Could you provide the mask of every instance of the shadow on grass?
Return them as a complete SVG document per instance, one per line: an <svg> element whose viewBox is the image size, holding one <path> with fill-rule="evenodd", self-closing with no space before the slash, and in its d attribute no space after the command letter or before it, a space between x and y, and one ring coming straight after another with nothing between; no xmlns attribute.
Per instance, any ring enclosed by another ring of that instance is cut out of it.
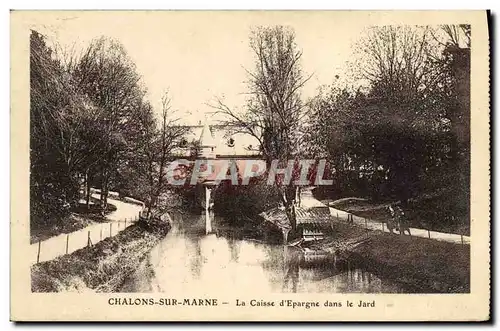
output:
<svg viewBox="0 0 500 331"><path fill-rule="evenodd" d="M105 216L118 209L115 205L108 203L103 217L101 210L99 203L91 203L88 209L85 203L79 203L77 206L72 208L69 214L62 216L54 217L37 226L32 225L30 240L31 244L48 239L61 234L65 234L80 230L92 224L97 223L106 222L108 221Z"/></svg>

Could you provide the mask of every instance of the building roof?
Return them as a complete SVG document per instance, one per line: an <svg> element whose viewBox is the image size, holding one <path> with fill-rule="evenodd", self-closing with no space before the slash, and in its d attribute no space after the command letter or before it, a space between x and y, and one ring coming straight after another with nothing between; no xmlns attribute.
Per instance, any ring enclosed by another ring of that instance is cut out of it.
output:
<svg viewBox="0 0 500 331"><path fill-rule="evenodd" d="M201 132L200 138L199 139L199 143L201 147L217 147L217 145L209 126L206 122Z"/></svg>
<svg viewBox="0 0 500 331"><path fill-rule="evenodd" d="M217 157L233 157L238 156L243 157L260 156L260 144L256 138L247 133L238 132L238 128L234 127L219 125L210 125L206 124L202 125L186 126L187 130L185 137L187 144L186 148L182 148L178 151L180 155L189 156L192 144L198 142L205 144L206 147L214 147L215 152Z"/></svg>

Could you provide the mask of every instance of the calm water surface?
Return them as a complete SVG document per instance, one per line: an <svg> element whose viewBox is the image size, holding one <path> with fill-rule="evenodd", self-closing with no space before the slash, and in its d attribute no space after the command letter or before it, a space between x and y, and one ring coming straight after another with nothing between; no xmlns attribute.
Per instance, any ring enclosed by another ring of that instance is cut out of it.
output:
<svg viewBox="0 0 500 331"><path fill-rule="evenodd" d="M158 245L154 247L135 272L124 282L121 292L205 293L222 291L226 293L241 291L242 288L251 289L255 294L259 293L263 294L289 292L332 293L391 293L404 292L403 288L392 282L382 279L347 262L338 262L330 255L309 255L296 248L269 244L252 240L238 239L224 230L222 219L215 217L213 223L214 234L204 234L205 216L173 214L172 230Z"/></svg>

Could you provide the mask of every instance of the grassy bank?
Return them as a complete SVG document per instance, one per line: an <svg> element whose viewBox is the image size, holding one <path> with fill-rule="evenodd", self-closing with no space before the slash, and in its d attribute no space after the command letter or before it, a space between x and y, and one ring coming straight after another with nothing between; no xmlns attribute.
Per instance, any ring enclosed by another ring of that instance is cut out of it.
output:
<svg viewBox="0 0 500 331"><path fill-rule="evenodd" d="M100 206L96 203L98 200L92 197L93 204L88 208L82 203L71 209L67 215L61 216L55 216L43 222L31 222L30 237L30 242L34 243L45 240L58 235L74 232L96 223L108 221L108 220L104 217L118 208L114 205L108 202L105 212L105 216L102 216Z"/></svg>
<svg viewBox="0 0 500 331"><path fill-rule="evenodd" d="M341 223L336 223L334 229L334 235L320 242L311 245L311 248L324 250L339 253L362 266L365 270L384 278L393 280L410 288L418 289L419 292L434 293L466 293L470 291L470 245L465 245L442 242L425 238L393 235L379 231L367 231L361 228Z"/></svg>
<svg viewBox="0 0 500 331"><path fill-rule="evenodd" d="M32 292L84 291L91 290L99 292L113 292L121 285L125 277L132 272L148 252L168 233L170 226L168 222L160 220L150 220L148 221L141 221L129 227L115 236L107 238L93 246L81 249L71 254L60 257L54 260L37 264L31 267L31 276Z"/></svg>
<svg viewBox="0 0 500 331"><path fill-rule="evenodd" d="M455 219L451 218L432 214L432 210L439 210L443 205L450 204L450 201L442 202L449 197L445 194L440 193L432 195L423 195L418 199L412 200L406 208L405 212L408 217L411 227L427 229L434 231L449 233L454 233L466 235L470 235L470 229L467 214L463 214ZM329 204L331 207L348 212L360 217L367 218L381 222L386 221L392 217L387 207L397 201L392 201L378 202L367 199L353 197L340 199L334 201L327 199L322 200L325 204Z"/></svg>

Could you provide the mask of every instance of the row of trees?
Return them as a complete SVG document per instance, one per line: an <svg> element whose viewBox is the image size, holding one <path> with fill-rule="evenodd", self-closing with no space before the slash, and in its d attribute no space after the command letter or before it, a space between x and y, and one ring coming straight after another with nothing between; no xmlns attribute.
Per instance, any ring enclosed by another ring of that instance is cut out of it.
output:
<svg viewBox="0 0 500 331"><path fill-rule="evenodd" d="M227 124L238 127L244 132L253 136L260 142L262 153L270 168L271 160L280 160L280 167L286 167L286 161L295 158L327 158L331 163L336 193L344 196L352 194L379 199L401 200L403 204L426 193L433 193L444 190L449 196L447 208L432 208L434 214L427 216L439 222L446 218L455 220L459 216L468 219L470 120L470 25L432 27L386 26L368 29L356 48L356 59L352 72L355 80L343 85L334 82L331 86L322 87L316 97L305 101L301 98L301 89L310 77L302 73L300 61L302 54L295 42L294 30L284 27L264 27L254 30L250 38L250 46L255 58L255 67L248 71L248 101L243 112L230 108L221 99L213 106L227 117ZM294 209L297 187L292 183L284 186L278 181L274 188L278 198L284 205L292 225L296 224Z"/></svg>
<svg viewBox="0 0 500 331"><path fill-rule="evenodd" d="M467 24L454 26L428 27L378 27L370 29L359 45L358 76L368 81L368 88L364 90L341 86L333 86L319 94L312 102L314 136L312 140L332 161L344 193L363 195L379 200L386 199L399 200L409 208L420 209L416 216L425 219L425 223L468 223L470 165L470 28ZM417 202L408 207L408 201L417 201L428 194L440 196L439 203Z"/></svg>
<svg viewBox="0 0 500 331"><path fill-rule="evenodd" d="M302 99L301 90L311 77L301 72L302 53L296 43L294 30L281 26L256 28L250 36L250 46L255 58L255 66L248 70L248 99L243 111L236 111L219 99L213 106L227 118L226 124L253 136L258 140L269 170L273 160L279 160L278 167L285 168L289 159L328 158L334 181L333 186L344 195L353 194L380 199L399 199L404 203L425 193L433 193L445 189L452 193L447 214L454 218L468 213L470 122L470 25L434 27L375 27L368 30L356 49L358 61L353 67L356 80L349 85L336 83L320 89L318 95L308 100ZM120 44L104 38L96 40L79 56L61 57L48 47L42 35L33 30L31 38L31 201L34 223L50 220L67 206L78 203L81 181L85 183L87 205L90 200L90 186L101 187L101 208L106 208L108 190L113 189L146 200L150 209L157 206L159 197L167 188L165 170L174 149L182 145L185 128L177 125L167 94L162 101L161 117L155 117L152 106L146 99L146 90L134 65ZM271 192L284 207L293 227L296 223L294 208L299 187L292 180L288 185L278 179Z"/></svg>
<svg viewBox="0 0 500 331"><path fill-rule="evenodd" d="M95 40L79 55L61 56L62 52L56 52L54 46L49 47L44 36L33 30L30 37L30 156L31 160L30 197L33 226L49 226L61 219L82 197L81 192L82 186L88 208L91 198L90 187L101 188L100 203L102 210L106 209L109 190L117 190L121 193L135 195L148 202L149 211L156 206L157 198L165 184L163 170L172 149L178 145L183 129L174 125L175 119L171 110L168 94L163 99L160 119L156 118L152 106L145 98L146 90L134 65L121 45L115 41L104 38Z"/></svg>

